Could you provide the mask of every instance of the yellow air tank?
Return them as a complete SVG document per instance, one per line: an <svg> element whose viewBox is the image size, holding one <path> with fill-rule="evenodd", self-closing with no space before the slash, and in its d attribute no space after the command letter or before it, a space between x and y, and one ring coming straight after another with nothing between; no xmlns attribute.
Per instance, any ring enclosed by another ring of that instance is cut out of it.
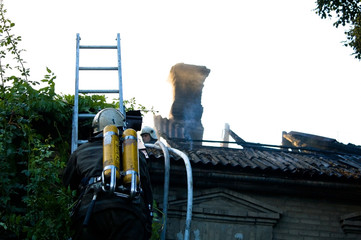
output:
<svg viewBox="0 0 361 240"><path fill-rule="evenodd" d="M120 160L119 139L119 133L118 128L114 125L108 125L104 128L103 133L103 166L104 176L107 178L111 178L111 166L114 166L116 169L116 179L119 180L120 178Z"/></svg>
<svg viewBox="0 0 361 240"><path fill-rule="evenodd" d="M123 140L123 171L125 172L125 176L123 180L124 185L134 184L138 185L139 183L139 164L138 153L137 138L137 134L135 130L129 128L124 131L122 136ZM136 178L133 180L135 180L132 184L132 174L134 174Z"/></svg>

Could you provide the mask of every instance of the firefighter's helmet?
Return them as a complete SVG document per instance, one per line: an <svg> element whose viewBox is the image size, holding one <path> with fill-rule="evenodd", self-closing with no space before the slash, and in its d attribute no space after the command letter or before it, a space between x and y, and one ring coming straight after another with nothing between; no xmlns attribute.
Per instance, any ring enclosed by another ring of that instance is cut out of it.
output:
<svg viewBox="0 0 361 240"><path fill-rule="evenodd" d="M140 135L147 134L149 134L151 137L152 138L156 140L158 139L156 133L154 129L148 126L144 126L142 130L141 131Z"/></svg>
<svg viewBox="0 0 361 240"><path fill-rule="evenodd" d="M123 115L118 109L112 108L105 108L97 113L93 120L92 126L95 134L96 133L101 132L108 125L114 125L118 127L123 127L124 125L124 121L125 119Z"/></svg>

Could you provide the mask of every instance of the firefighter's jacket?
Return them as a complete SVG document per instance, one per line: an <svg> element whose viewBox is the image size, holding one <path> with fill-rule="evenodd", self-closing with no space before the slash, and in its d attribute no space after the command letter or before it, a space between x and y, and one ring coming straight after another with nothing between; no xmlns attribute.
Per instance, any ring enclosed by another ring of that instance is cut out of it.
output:
<svg viewBox="0 0 361 240"><path fill-rule="evenodd" d="M63 182L65 186L70 186L71 189L78 190L78 194L87 189L88 188L87 183L88 179L101 176L103 169L103 140L102 136L97 136L87 143L80 146L71 156L67 164L63 177ZM149 208L152 204L153 200L149 174L145 157L140 151L139 154L140 179L142 191L141 198L137 203L128 199L107 194L100 194L96 201L93 212L101 211L106 209L121 208L135 213L144 223L147 229L151 228L152 220ZM76 218L84 217L87 211L93 195L91 191L85 191L85 193L81 200L81 203L76 213Z"/></svg>

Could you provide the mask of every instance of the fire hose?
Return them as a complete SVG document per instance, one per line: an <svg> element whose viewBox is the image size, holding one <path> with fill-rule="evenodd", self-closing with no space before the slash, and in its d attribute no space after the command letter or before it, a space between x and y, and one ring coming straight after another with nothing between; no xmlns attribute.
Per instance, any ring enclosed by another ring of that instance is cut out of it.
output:
<svg viewBox="0 0 361 240"><path fill-rule="evenodd" d="M145 144L146 147L159 149L163 151L164 156L165 160L165 165L164 188L163 208L164 220L164 227L161 235L161 239L163 240L165 239L167 218L168 197L169 185L169 174L170 166L169 155L169 151L177 155L182 158L185 164L187 176L187 208L185 228L184 236L184 240L189 240L191 221L192 215L193 193L193 186L192 171L190 162L188 157L184 153L179 150L172 148L166 147L162 142L158 141L154 144Z"/></svg>

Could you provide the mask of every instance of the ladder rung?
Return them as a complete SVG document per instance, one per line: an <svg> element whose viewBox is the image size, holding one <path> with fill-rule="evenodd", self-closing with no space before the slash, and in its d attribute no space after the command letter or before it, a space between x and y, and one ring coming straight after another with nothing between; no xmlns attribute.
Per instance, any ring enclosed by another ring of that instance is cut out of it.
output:
<svg viewBox="0 0 361 240"><path fill-rule="evenodd" d="M119 93L119 90L113 89L106 89L102 90L78 90L79 93Z"/></svg>
<svg viewBox="0 0 361 240"><path fill-rule="evenodd" d="M117 46L101 45L80 45L79 48L82 49L117 49Z"/></svg>
<svg viewBox="0 0 361 240"><path fill-rule="evenodd" d="M118 67L79 67L79 70L118 70Z"/></svg>
<svg viewBox="0 0 361 240"><path fill-rule="evenodd" d="M78 115L79 118L91 118L95 117L95 114L80 113Z"/></svg>

